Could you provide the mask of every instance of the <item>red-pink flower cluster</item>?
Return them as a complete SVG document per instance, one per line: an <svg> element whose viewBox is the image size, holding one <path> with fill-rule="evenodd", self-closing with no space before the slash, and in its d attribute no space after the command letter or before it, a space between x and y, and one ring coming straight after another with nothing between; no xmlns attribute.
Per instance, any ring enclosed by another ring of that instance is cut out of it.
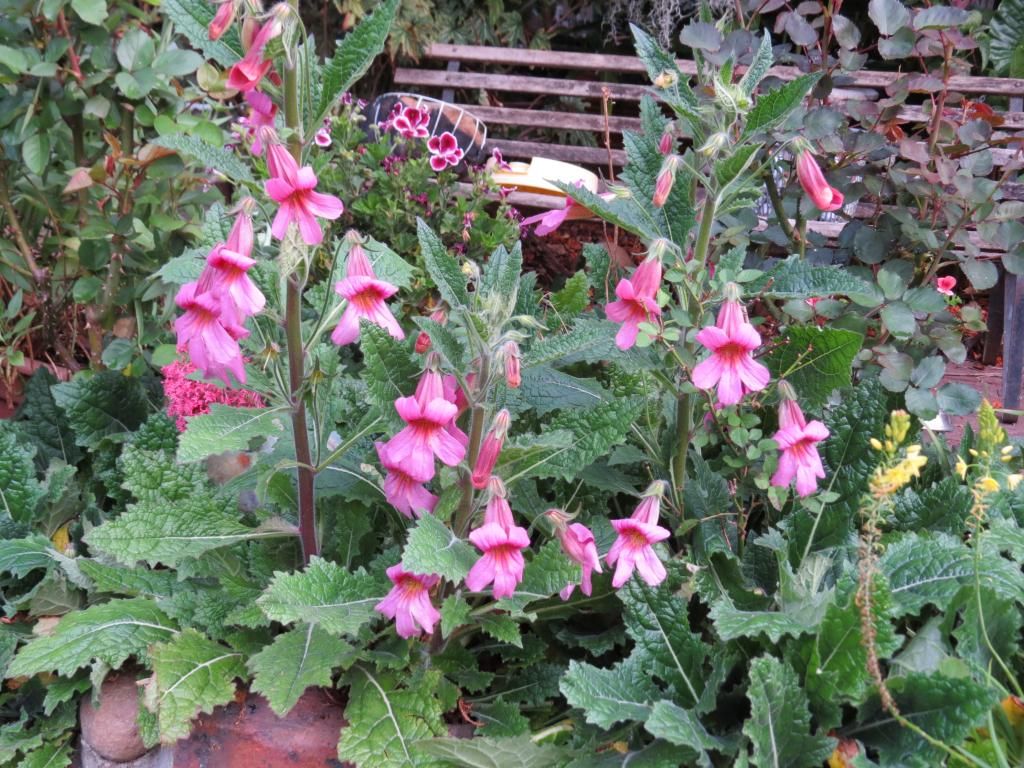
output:
<svg viewBox="0 0 1024 768"><path fill-rule="evenodd" d="M435 625L440 619L440 614L434 607L431 601L429 592L439 581L439 576L415 574L405 571L399 563L387 569L387 575L394 585L386 597L375 606L375 610L396 621L396 630L400 637L409 638L418 635L420 631L431 634Z"/></svg>
<svg viewBox="0 0 1024 768"><path fill-rule="evenodd" d="M640 323L659 321L661 316L661 309L656 300L662 277L661 261L656 257L649 257L637 267L631 278L620 280L615 290L617 301L607 303L605 310L609 320L623 324L616 336L616 344L619 349L626 350L634 346L638 335Z"/></svg>
<svg viewBox="0 0 1024 768"><path fill-rule="evenodd" d="M427 138L429 134L428 125L431 117L427 110L416 106L406 106L400 103L396 103L388 120L388 125L402 136L408 138Z"/></svg>
<svg viewBox="0 0 1024 768"><path fill-rule="evenodd" d="M653 548L654 544L670 537L670 532L659 525L660 505L665 488L664 481L656 481L646 491L640 503L630 518L610 520L618 535L606 557L608 564L616 566L611 585L617 589L627 582L635 570L648 585L655 586L666 578L667 572Z"/></svg>
<svg viewBox="0 0 1024 768"><path fill-rule="evenodd" d="M258 393L244 389L225 389L209 383L191 379L187 376L197 370L195 366L187 362L179 360L161 369L163 376L163 389L167 404L167 413L170 418L174 419L178 430L184 431L189 417L208 413L212 404L221 404L237 407L264 407L265 403Z"/></svg>
<svg viewBox="0 0 1024 768"><path fill-rule="evenodd" d="M830 433L822 422L815 420L808 422L796 401L784 395L779 408L779 429L774 436L780 452L778 467L771 479L771 484L778 487L786 487L795 479L796 493L801 497L805 497L817 491L817 480L826 477L816 444L827 439Z"/></svg>

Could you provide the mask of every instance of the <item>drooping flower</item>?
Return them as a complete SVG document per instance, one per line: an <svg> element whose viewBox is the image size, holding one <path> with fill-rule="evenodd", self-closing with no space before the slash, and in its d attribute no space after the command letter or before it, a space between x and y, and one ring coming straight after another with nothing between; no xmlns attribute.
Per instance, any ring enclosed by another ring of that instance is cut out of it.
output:
<svg viewBox="0 0 1024 768"><path fill-rule="evenodd" d="M823 211L835 211L842 207L844 198L842 193L828 184L812 152L808 149L802 149L797 153L796 166L799 182L816 207Z"/></svg>
<svg viewBox="0 0 1024 768"><path fill-rule="evenodd" d="M208 38L214 41L219 39L233 22L236 12L235 0L221 0L218 3L218 8L208 27Z"/></svg>
<svg viewBox="0 0 1024 768"><path fill-rule="evenodd" d="M645 583L652 587L662 582L667 577L667 572L651 545L670 537L670 531L658 525L661 499L664 493L665 485L663 481L657 481L649 487L640 503L630 518L610 521L619 535L606 556L607 564L616 566L611 585L617 589L627 582L636 569Z"/></svg>
<svg viewBox="0 0 1024 768"><path fill-rule="evenodd" d="M673 187L680 159L677 154L670 154L665 157L660 170L656 178L655 189L652 202L655 207L660 208L666 203Z"/></svg>
<svg viewBox="0 0 1024 768"><path fill-rule="evenodd" d="M805 497L817 491L817 480L826 477L816 444L829 437L829 430L822 422L815 420L808 422L795 399L791 399L793 391L787 386L780 386L783 396L779 410L779 429L773 438L779 447L780 453L778 467L771 479L771 485L778 487L786 487L796 478L796 490L799 496Z"/></svg>
<svg viewBox="0 0 1024 768"><path fill-rule="evenodd" d="M620 280L615 290L617 300L606 305L606 313L609 319L622 325L616 336L616 344L619 349L625 350L634 346L638 335L640 323L648 322L661 317L661 308L657 305L656 296L662 279L662 269L660 259L648 258L638 266L631 277Z"/></svg>
<svg viewBox="0 0 1024 768"><path fill-rule="evenodd" d="M252 153L257 156L262 156L264 149L261 128L268 127L273 129L277 112L277 106L270 97L260 91L250 90L245 93L245 99L251 108L249 114L244 120L250 134L253 138L251 146Z"/></svg>
<svg viewBox="0 0 1024 768"><path fill-rule="evenodd" d="M458 411L458 407L443 396L443 390L439 395L430 387L412 396L395 399L395 408L407 425L390 440L383 449L387 452L389 461L404 467L408 474L414 477L432 477L434 455L448 466L455 466L465 458L466 446L447 429ZM437 373L428 371L425 376Z"/></svg>
<svg viewBox="0 0 1024 768"><path fill-rule="evenodd" d="M461 162L464 156L464 152L458 145L457 139L453 133L447 131L441 134L431 137L427 144L430 155L430 166L436 172L440 172L449 166L455 167Z"/></svg>
<svg viewBox="0 0 1024 768"><path fill-rule="evenodd" d="M344 212L344 204L336 196L315 192L318 180L311 166L299 167L293 156L281 145L273 144L268 149L268 167L272 175L264 184L266 194L280 205L271 227L271 233L279 240L283 240L290 224L294 222L298 225L303 241L308 245L318 245L323 239L323 231L316 217L335 220Z"/></svg>
<svg viewBox="0 0 1024 768"><path fill-rule="evenodd" d="M505 439L510 422L510 415L507 409L502 409L495 415L491 428L485 436L482 442L471 477L472 486L480 490L486 487L491 477Z"/></svg>
<svg viewBox="0 0 1024 768"><path fill-rule="evenodd" d="M197 370L196 366L188 362L179 360L162 368L163 380L163 390L167 405L167 415L174 420L179 431L185 431L188 417L209 413L211 404L222 404L238 407L248 407L261 408L265 406L263 399L257 392L244 389L226 389L209 383L188 378L189 374Z"/></svg>
<svg viewBox="0 0 1024 768"><path fill-rule="evenodd" d="M433 512L439 498L425 488L424 483L430 480L435 472L432 462L429 476L413 476L405 466L390 459L383 443L376 442L375 447L383 468L387 471L383 488L386 500L407 518L419 517L423 514Z"/></svg>
<svg viewBox="0 0 1024 768"><path fill-rule="evenodd" d="M435 625L440 619L440 614L433 605L430 598L430 591L440 580L440 576L416 574L405 571L400 563L387 569L386 573L394 585L386 597L375 606L375 610L396 621L396 632L400 637L409 638L417 636L421 631L427 634L431 634Z"/></svg>
<svg viewBox="0 0 1024 768"><path fill-rule="evenodd" d="M515 341L509 340L503 345L503 357L505 380L508 387L513 388L518 388L521 384L522 380L521 375L521 355L519 346Z"/></svg>
<svg viewBox="0 0 1024 768"><path fill-rule="evenodd" d="M428 126L430 119L429 112L416 106L404 106L397 104L390 122L391 127L402 136L408 138L427 138L429 134Z"/></svg>
<svg viewBox="0 0 1024 768"><path fill-rule="evenodd" d="M242 318L251 316L261 311L265 305L265 298L249 276L248 271L256 262L251 256L253 244L253 226L249 211L254 203L248 197L240 209L226 243L218 244L212 249L207 258L207 273L200 279L199 284L209 286L220 298L222 308L229 306L235 317Z"/></svg>
<svg viewBox="0 0 1024 768"><path fill-rule="evenodd" d="M770 374L767 368L753 359L751 352L761 344L760 335L747 319L744 307L738 299L739 292L735 285L730 284L715 325L703 328L696 336L697 341L711 351L711 355L695 367L692 373L692 381L699 389L710 389L717 385L718 400L723 406L733 405L740 402L745 394L762 390L769 382Z"/></svg>
<svg viewBox="0 0 1024 768"><path fill-rule="evenodd" d="M940 293L947 296L953 296L956 287L957 281L954 276L942 276L935 279L936 286L936 290Z"/></svg>
<svg viewBox="0 0 1024 768"><path fill-rule="evenodd" d="M545 236L556 230L563 223L568 220L591 218L594 214L587 208L570 197L566 197L564 208L549 211L525 218L519 224L524 228L537 224L533 234L539 236ZM611 193L603 193L598 196L607 201L614 199L615 195Z"/></svg>
<svg viewBox="0 0 1024 768"><path fill-rule="evenodd" d="M559 509L549 509L545 515L553 522L564 552L573 561L582 567L582 576L580 586L582 593L589 597L592 593L592 573L602 573L599 554L597 550L594 535L588 527L580 523L567 524L569 517ZM559 593L562 600L568 600L576 587L576 583L570 582Z"/></svg>
<svg viewBox="0 0 1024 768"><path fill-rule="evenodd" d="M184 312L174 322L178 346L187 350L190 361L208 378L220 378L230 387L229 373L233 374L238 381L244 384L246 380L242 353L238 341L248 335L248 331L237 322L230 310L224 311L221 300L214 293L198 291L198 282L190 282L181 286L175 298L176 303Z"/></svg>
<svg viewBox="0 0 1024 768"><path fill-rule="evenodd" d="M242 59L235 63L230 69L227 84L230 89L246 92L255 89L271 69L273 61L263 58L263 52L267 44L282 33L284 16L288 9L281 4L271 10L271 16L254 34L252 43Z"/></svg>
<svg viewBox="0 0 1024 768"><path fill-rule="evenodd" d="M493 595L495 599L511 596L522 579L525 566L522 550L530 546L529 537L525 529L515 524L507 501L505 488L499 479L493 477L490 484L491 494L485 512L484 524L470 533L469 540L483 553L471 569L465 580L468 589L477 593L493 582Z"/></svg>
<svg viewBox="0 0 1024 768"><path fill-rule="evenodd" d="M335 291L349 302L332 334L332 341L341 346L352 343L360 337L359 320L364 319L387 330L392 337L400 340L405 338L404 333L385 301L398 291L397 286L377 278L355 231L349 231L345 237L351 244L346 265L346 277L335 284Z"/></svg>
<svg viewBox="0 0 1024 768"><path fill-rule="evenodd" d="M508 162L504 160L503 155L499 148L495 147L492 151L491 156L493 162L492 171L494 167L502 171L507 171L511 170L511 166Z"/></svg>

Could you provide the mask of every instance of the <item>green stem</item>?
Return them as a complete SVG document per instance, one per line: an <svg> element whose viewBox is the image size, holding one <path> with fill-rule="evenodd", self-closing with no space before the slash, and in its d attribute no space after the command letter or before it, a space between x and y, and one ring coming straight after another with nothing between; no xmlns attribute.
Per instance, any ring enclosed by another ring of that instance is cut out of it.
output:
<svg viewBox="0 0 1024 768"><path fill-rule="evenodd" d="M798 247L794 231L788 220L784 210L783 200L775 183L771 168L769 167L766 177L766 187L770 201L775 212L778 221L783 232L793 245Z"/></svg>
<svg viewBox="0 0 1024 768"><path fill-rule="evenodd" d="M471 480L471 474L478 456L483 435L485 408L481 397L477 397L472 408L469 441L467 456L468 468L462 480L462 495L455 519L454 526L455 533L460 537L466 535L472 515L474 491ZM485 392L488 384L490 362L486 356L482 360L479 380L481 388L480 392Z"/></svg>
<svg viewBox="0 0 1024 768"><path fill-rule="evenodd" d="M309 440L305 405L303 395L305 357L302 336L302 277L297 270L287 277L285 323L292 427L298 478L298 504L300 537L304 564L320 552L315 511L315 477ZM284 84L285 122L292 133L289 139L289 148L297 162L301 162L302 139L300 129L298 79L296 68L292 65L285 68ZM298 0L290 0L292 7L298 12Z"/></svg>

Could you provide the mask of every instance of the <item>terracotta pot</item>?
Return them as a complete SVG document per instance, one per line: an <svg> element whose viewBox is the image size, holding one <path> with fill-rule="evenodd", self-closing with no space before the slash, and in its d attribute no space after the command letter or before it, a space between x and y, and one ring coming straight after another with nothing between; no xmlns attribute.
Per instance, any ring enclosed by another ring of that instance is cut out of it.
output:
<svg viewBox="0 0 1024 768"><path fill-rule="evenodd" d="M99 707L93 707L90 695L82 697L80 705L80 721L82 737L96 755L105 760L116 762L128 762L144 756L147 750L141 739L136 722L138 707L138 688L135 675L128 671L108 675L100 690Z"/></svg>

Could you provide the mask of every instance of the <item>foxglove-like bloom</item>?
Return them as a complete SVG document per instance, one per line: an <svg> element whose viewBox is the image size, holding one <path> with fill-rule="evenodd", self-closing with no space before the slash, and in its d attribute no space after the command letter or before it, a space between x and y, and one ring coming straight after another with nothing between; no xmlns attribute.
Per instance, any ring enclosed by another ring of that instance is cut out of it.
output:
<svg viewBox="0 0 1024 768"><path fill-rule="evenodd" d="M582 575L580 587L583 594L589 597L592 593L592 573L602 573L599 555L592 531L585 525L578 523L566 524L568 518L561 510L553 509L545 513L554 522L558 536L564 552L570 559L582 567ZM571 582L559 592L562 600L568 600L577 585Z"/></svg>
<svg viewBox="0 0 1024 768"><path fill-rule="evenodd" d="M298 225L303 241L308 245L318 245L323 239L323 231L316 218L337 219L345 209L342 203L336 196L314 192L318 180L311 166L299 167L293 156L283 146L274 144L269 147L268 168L273 176L265 182L265 192L280 206L271 226L271 233L279 240L283 240L290 224L294 222Z"/></svg>
<svg viewBox="0 0 1024 768"><path fill-rule="evenodd" d="M235 0L222 0L218 4L218 8L208 27L208 38L211 40L218 40L224 33L233 21L236 13Z"/></svg>
<svg viewBox="0 0 1024 768"><path fill-rule="evenodd" d="M519 345L514 341L508 340L503 347L503 358L505 378L507 386L511 388L518 388L521 384L521 355Z"/></svg>
<svg viewBox="0 0 1024 768"><path fill-rule="evenodd" d="M471 484L478 489L482 489L486 487L491 477L505 439L510 422L510 415L507 409L503 409L496 414L490 430L483 439L471 477Z"/></svg>
<svg viewBox="0 0 1024 768"><path fill-rule="evenodd" d="M747 320L744 308L737 298L738 290L733 287L729 292L719 312L716 325L703 328L696 336L697 341L711 351L711 355L695 367L692 373L692 380L695 386L701 389L710 389L717 385L718 401L724 406L733 405L740 402L745 394L762 390L769 382L770 374L767 368L753 359L751 352L761 344L760 335Z"/></svg>
<svg viewBox="0 0 1024 768"><path fill-rule="evenodd" d="M270 70L272 66L272 61L268 59L263 59L263 52L267 44L273 39L281 34L283 30L282 18L285 10L279 11L275 7L269 20L256 31L252 44L242 59L233 65L229 73L227 84L229 88L240 91L247 92L255 89Z"/></svg>
<svg viewBox="0 0 1024 768"><path fill-rule="evenodd" d="M657 305L656 296L662 279L662 267L659 259L649 258L636 268L631 278L623 278L615 288L617 300L606 305L606 312L608 319L623 324L616 336L616 344L619 349L626 350L635 345L640 323L650 321L661 316L661 308Z"/></svg>
<svg viewBox="0 0 1024 768"><path fill-rule="evenodd" d="M844 198L842 193L828 184L814 156L810 151L805 149L798 152L796 160L796 166L799 182L816 207L823 211L835 211L842 207Z"/></svg>
<svg viewBox="0 0 1024 768"><path fill-rule="evenodd" d="M409 573L398 564L387 569L386 573L394 585L386 597L375 606L375 610L396 621L396 631L400 637L409 638L417 636L421 631L431 635L435 625L440 619L440 615L430 600L430 590L439 583L440 577L436 575L425 575Z"/></svg>
<svg viewBox="0 0 1024 768"><path fill-rule="evenodd" d="M463 158L464 152L458 145L455 135L447 131L439 135L431 137L427 144L430 155L430 166L436 172L441 172L448 166L457 166Z"/></svg>
<svg viewBox="0 0 1024 768"><path fill-rule="evenodd" d="M546 236L560 227L564 221L590 218L594 215L590 210L570 197L566 197L564 208L552 210L523 219L520 223L521 229L537 224L533 234L539 236ZM601 193L600 197L606 201L614 199L615 195L611 193Z"/></svg>
<svg viewBox="0 0 1024 768"><path fill-rule="evenodd" d="M674 154L669 154L664 160L661 168L656 178L655 189L652 202L655 207L660 208L666 203L674 184L678 166L680 159L678 155Z"/></svg>
<svg viewBox="0 0 1024 768"><path fill-rule="evenodd" d="M608 564L617 566L612 580L612 587L618 588L625 584L636 570L645 583L652 587L662 582L667 577L667 572L651 545L670 537L670 531L658 525L661 499L665 488L663 481L656 481L645 493L644 497L630 518L610 521L619 535L606 556Z"/></svg>
<svg viewBox="0 0 1024 768"><path fill-rule="evenodd" d="M261 156L264 150L261 128L268 127L273 129L278 108L267 94L254 90L245 93L245 99L250 107L249 115L243 120L253 138L251 150L254 155Z"/></svg>
<svg viewBox="0 0 1024 768"><path fill-rule="evenodd" d="M470 533L469 539L483 554L471 569L465 580L468 589L477 593L493 582L493 595L495 599L511 596L522 579L525 565L522 550L529 547L529 536L525 529L515 524L507 501L505 488L499 479L493 478L489 485L491 493L485 512L484 524Z"/></svg>
<svg viewBox="0 0 1024 768"><path fill-rule="evenodd" d="M953 297L957 282L956 278L952 276L944 276L942 277L937 277L935 281L936 285L936 290L941 294Z"/></svg>
<svg viewBox="0 0 1024 768"><path fill-rule="evenodd" d="M425 488L424 483L430 480L435 472L432 462L429 476L413 476L408 472L406 467L391 460L383 443L377 442L375 446L382 465L387 472L383 488L386 500L407 518L419 517L423 514L433 512L439 498Z"/></svg>
<svg viewBox="0 0 1024 768"><path fill-rule="evenodd" d="M784 397L780 405L779 416L779 429L773 438L779 447L780 453L778 467L771 479L771 484L778 487L786 487L796 478L796 490L799 496L805 497L817 491L817 480L826 477L816 444L826 439L830 434L827 428L822 422L815 420L807 422L796 400Z"/></svg>
<svg viewBox="0 0 1024 768"><path fill-rule="evenodd" d="M392 128L405 138L427 138L429 134L428 126L430 119L429 111L413 106L403 107L397 104L390 122Z"/></svg>
<svg viewBox="0 0 1024 768"><path fill-rule="evenodd" d="M398 291L397 286L377 278L364 250L359 242L357 233L350 231L345 237L351 241L344 279L336 283L334 290L348 302L337 326L332 334L332 342L343 346L358 340L360 334L359 321L364 319L387 330L392 337L400 340L405 338L404 333L385 301Z"/></svg>
<svg viewBox="0 0 1024 768"><path fill-rule="evenodd" d="M201 278L200 285L207 284L220 298L222 308L229 308L233 317L242 318L251 316L261 311L265 305L265 298L247 273L256 261L250 256L253 245L253 224L248 212L251 202L247 201L237 216L226 243L216 245L208 255L206 280Z"/></svg>
<svg viewBox="0 0 1024 768"><path fill-rule="evenodd" d="M392 464L403 466L409 475L415 477L432 477L434 469L433 461L435 456L448 466L455 466L465 458L466 446L447 429L458 411L458 407L443 396L443 391L439 396L431 387L429 392L410 397L398 398L395 402L396 410L407 425L390 440L384 448Z"/></svg>
<svg viewBox="0 0 1024 768"><path fill-rule="evenodd" d="M492 151L491 157L493 161L493 168L503 171L511 171L511 166L508 162L504 160L502 153L499 148L495 147Z"/></svg>
<svg viewBox="0 0 1024 768"><path fill-rule="evenodd" d="M230 310L224 312L220 299L211 292L199 290L197 282L191 282L181 286L175 298L176 303L184 312L174 322L178 346L186 348L191 362L208 378L220 378L230 387L229 372L242 384L246 381L243 358L238 340L247 336L249 332L233 318Z"/></svg>

